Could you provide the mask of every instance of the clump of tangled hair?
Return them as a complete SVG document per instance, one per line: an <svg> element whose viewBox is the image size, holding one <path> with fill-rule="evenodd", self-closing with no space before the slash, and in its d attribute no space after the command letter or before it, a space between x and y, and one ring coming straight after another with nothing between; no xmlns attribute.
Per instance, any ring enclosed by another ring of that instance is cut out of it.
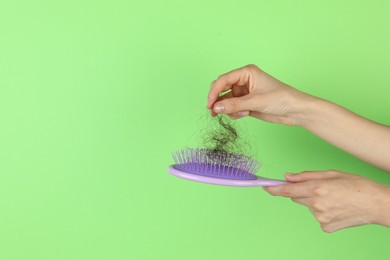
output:
<svg viewBox="0 0 390 260"><path fill-rule="evenodd" d="M238 131L235 125L232 120L225 115L219 114L213 119L215 120L214 125L207 129L206 133L203 137L203 141L205 146L216 153L226 152L231 153L242 153L245 147L245 143L241 140L240 141L240 136Z"/></svg>

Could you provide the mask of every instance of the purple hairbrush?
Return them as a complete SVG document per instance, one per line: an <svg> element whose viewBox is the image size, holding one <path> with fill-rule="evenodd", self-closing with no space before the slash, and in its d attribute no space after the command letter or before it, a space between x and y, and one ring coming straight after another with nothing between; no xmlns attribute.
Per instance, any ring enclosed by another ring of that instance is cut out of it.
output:
<svg viewBox="0 0 390 260"><path fill-rule="evenodd" d="M245 155L232 153L224 151L202 148L186 148L173 153L174 165L169 166L168 172L175 176L189 180L217 185L234 186L272 186L289 183L285 181L265 178L255 175L260 166L259 162Z"/></svg>

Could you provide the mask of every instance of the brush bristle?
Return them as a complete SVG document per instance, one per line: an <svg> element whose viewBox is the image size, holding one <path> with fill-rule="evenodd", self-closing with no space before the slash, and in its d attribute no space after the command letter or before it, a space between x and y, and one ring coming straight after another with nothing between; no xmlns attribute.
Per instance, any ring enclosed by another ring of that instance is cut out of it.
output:
<svg viewBox="0 0 390 260"><path fill-rule="evenodd" d="M217 178L241 180L253 180L257 178L255 174L260 166L259 162L245 155L232 153L226 151L216 150L205 148L186 148L172 153L175 163L174 168L178 170L193 174Z"/></svg>

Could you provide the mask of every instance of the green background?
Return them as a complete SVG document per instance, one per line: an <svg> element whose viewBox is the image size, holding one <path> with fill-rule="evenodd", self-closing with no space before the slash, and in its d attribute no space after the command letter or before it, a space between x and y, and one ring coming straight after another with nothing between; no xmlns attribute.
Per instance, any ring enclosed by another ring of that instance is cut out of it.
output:
<svg viewBox="0 0 390 260"><path fill-rule="evenodd" d="M210 82L222 73L252 63L294 87L340 104L364 116L384 124L390 124L389 27L389 5L383 1L298 1L266 0L136 1L113 0L99 1L53 1L1 0L0 9L0 259L73 259L325 259L388 259L390 231L383 227L373 225L344 230L330 234L324 233L307 209L287 199L269 196L260 188L237 188L208 185L186 181L170 176L165 169L172 163L171 152L183 147L199 145L199 132L210 123L205 104ZM248 118L239 122L258 159L264 164L259 174L280 179L286 171L335 169L364 175L381 182L390 184L390 176L326 143L304 129L271 124Z"/></svg>

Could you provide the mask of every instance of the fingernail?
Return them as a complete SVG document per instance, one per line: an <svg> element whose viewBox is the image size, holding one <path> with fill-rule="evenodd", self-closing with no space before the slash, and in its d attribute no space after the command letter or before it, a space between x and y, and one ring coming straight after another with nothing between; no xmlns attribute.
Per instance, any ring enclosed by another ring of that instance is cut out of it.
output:
<svg viewBox="0 0 390 260"><path fill-rule="evenodd" d="M213 111L217 113L222 113L224 110L224 105L219 103L218 105L218 103L214 105Z"/></svg>

